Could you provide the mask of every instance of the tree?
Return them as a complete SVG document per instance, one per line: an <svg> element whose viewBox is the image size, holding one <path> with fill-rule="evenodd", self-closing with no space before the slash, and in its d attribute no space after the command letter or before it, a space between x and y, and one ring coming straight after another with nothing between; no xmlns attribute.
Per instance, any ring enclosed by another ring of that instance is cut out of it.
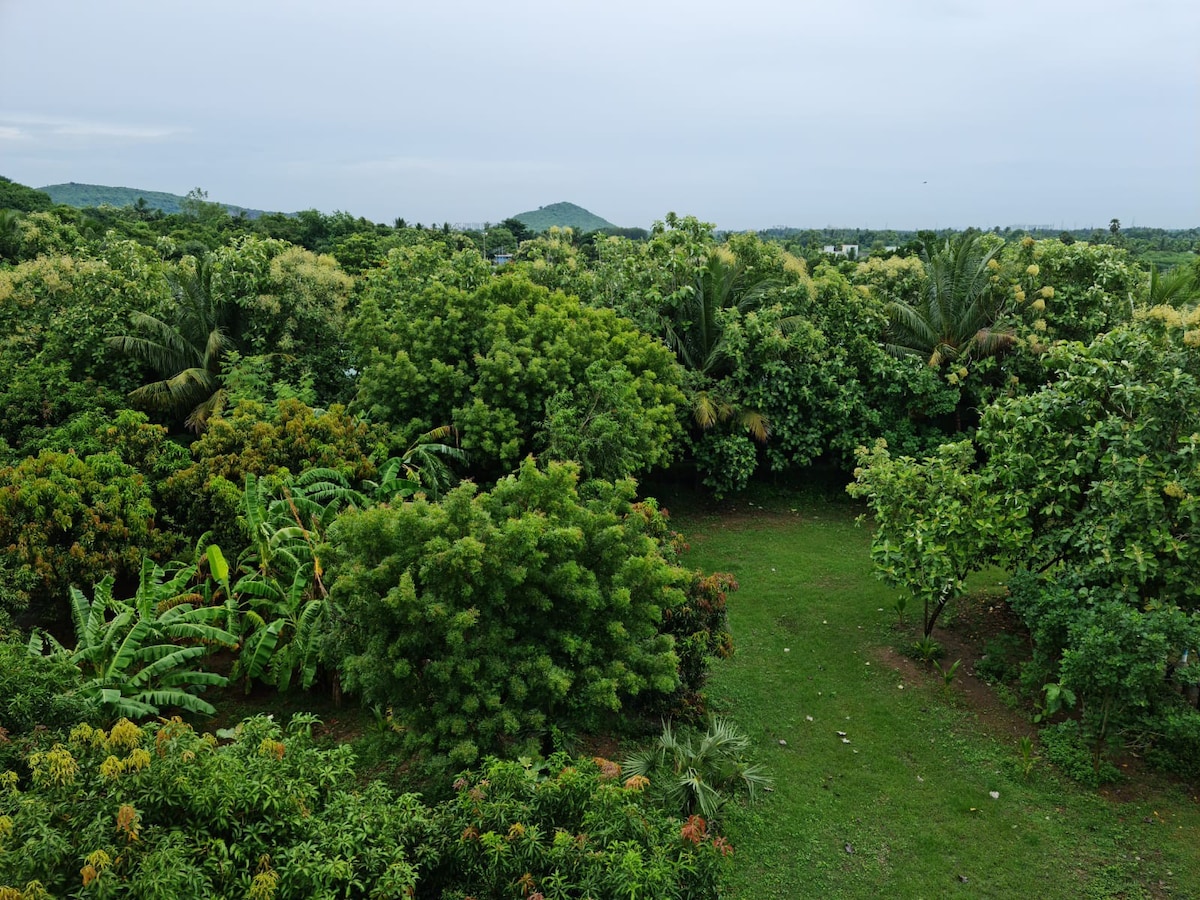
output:
<svg viewBox="0 0 1200 900"><path fill-rule="evenodd" d="M598 363L618 383L607 399L619 398L626 406L606 410L628 432L621 444L621 459L604 462L605 471L638 472L670 460L679 430L676 410L682 399L679 370L668 350L611 312L583 306L578 299L533 285L520 277L495 279L471 293L435 283L413 296L370 295L362 306L354 331L362 366L356 407L372 420L396 427L405 440L428 430L432 422L451 424L476 471L490 478L510 469L529 452L539 453L546 449L548 417L563 416L563 403L583 411L593 407L598 385L589 384L588 368ZM601 464L598 458L587 463L594 470Z"/></svg>
<svg viewBox="0 0 1200 900"><path fill-rule="evenodd" d="M225 614L220 607L203 605L198 586L198 566L177 568L170 576L150 560L144 560L135 596L127 601L114 596L111 574L96 584L92 601L77 588L70 587L72 618L77 644L68 657L83 673L81 696L97 701L111 717L141 718L158 715L163 708L174 707L211 716L216 708L196 695L208 687L226 685L227 678L214 673L193 669L188 666L220 645L232 647L236 640L232 634L213 623ZM30 641L31 652L40 653L44 640L37 633Z"/></svg>
<svg viewBox="0 0 1200 900"><path fill-rule="evenodd" d="M221 410L225 401L222 364L224 355L233 345L226 326L230 310L213 290L211 266L206 258L196 259L171 277L173 309L164 319L144 312L135 312L129 321L139 334L111 337L107 343L117 351L141 360L166 377L130 392L130 398L154 408L185 416L184 425L198 433L205 431L210 418Z"/></svg>
<svg viewBox="0 0 1200 900"><path fill-rule="evenodd" d="M488 493L464 483L438 504L422 499L342 514L331 529L332 635L326 654L340 667L346 689L360 693L364 702L391 708L412 742L460 765L486 753L510 753L539 744L552 723L564 729L594 727L636 699L671 695L680 684L673 639L662 631L663 610L683 605L691 575L670 560L674 552L657 537L662 517L651 504L633 504L634 483L589 482L581 489L576 466L551 462L544 472L530 459Z"/></svg>
<svg viewBox="0 0 1200 900"><path fill-rule="evenodd" d="M280 241L244 236L211 253L206 260L212 272L212 287L227 311L227 336L244 356L260 356L268 363L269 381L300 385L309 379L315 392L314 404L322 407L349 400L353 389L346 324L353 281L331 256L316 254Z"/></svg>
<svg viewBox="0 0 1200 900"><path fill-rule="evenodd" d="M124 395L142 381L137 362L115 355L105 343L113 324L143 310L155 311L169 294L164 265L153 252L128 241L113 241L103 249L103 258L44 254L10 268L0 268L0 409L0 437L19 450L36 442L45 428L53 428L82 413L126 405ZM38 214L24 216L22 227Z"/></svg>
<svg viewBox="0 0 1200 900"><path fill-rule="evenodd" d="M923 606L923 635L930 636L941 613L962 591L966 577L995 557L1002 536L1021 515L1008 513L1002 494L985 490L981 476L974 470L975 449L970 440L940 446L935 454L919 461L908 457L892 457L881 439L872 449L860 448L854 482L846 488L852 496L865 498L873 514L876 528L870 551L880 580L904 589Z"/></svg>
<svg viewBox="0 0 1200 900"><path fill-rule="evenodd" d="M1181 701L1168 689L1176 662L1200 637L1200 590L1193 575L1200 563L1193 535L1200 512L1200 357L1200 311L1161 306L1139 312L1132 322L1101 335L1090 344L1059 343L1047 351L1048 382L1035 391L998 400L985 411L975 441L942 447L935 461L890 460L880 448L866 455L853 492L868 496L880 522L872 553L885 580L913 583L928 599L939 583L955 585L964 573L994 560L1012 571L1010 603L1034 637L1036 675L1077 694L1097 755L1109 734L1135 726L1151 737L1165 732L1172 709ZM1185 754L1198 753L1194 737Z"/></svg>
<svg viewBox="0 0 1200 900"><path fill-rule="evenodd" d="M912 354L927 358L930 367L938 368L969 362L972 358L996 354L1012 345L1012 333L996 326L1002 308L991 289L989 264L1000 250L1001 243L988 248L983 234L969 232L934 249L926 249L922 254L926 275L924 290L915 304L897 298L887 304L889 323L886 338L886 348L897 355Z"/></svg>
<svg viewBox="0 0 1200 900"><path fill-rule="evenodd" d="M65 620L68 587L88 586L111 574L123 579L135 578L144 556L171 550L170 537L159 531L149 489L141 475L112 452L101 453L82 458L71 453L44 451L13 466L0 468L0 569L17 589L9 600L38 624L49 627Z"/></svg>
<svg viewBox="0 0 1200 900"><path fill-rule="evenodd" d="M1193 305L1200 297L1200 286L1197 282L1196 271L1183 266L1177 266L1165 274L1161 273L1156 265L1151 265L1146 302L1148 306L1168 305L1179 308Z"/></svg>
<svg viewBox="0 0 1200 900"><path fill-rule="evenodd" d="M243 509L242 486L248 474L274 481L315 468L339 471L356 485L378 474L372 454L386 447L386 436L336 405L327 410L317 410L293 398L266 404L242 401L228 415L213 419L205 434L192 444L192 464L172 474L164 490L181 527L195 538L209 532L209 540L225 548L241 548L245 539L238 518Z"/></svg>

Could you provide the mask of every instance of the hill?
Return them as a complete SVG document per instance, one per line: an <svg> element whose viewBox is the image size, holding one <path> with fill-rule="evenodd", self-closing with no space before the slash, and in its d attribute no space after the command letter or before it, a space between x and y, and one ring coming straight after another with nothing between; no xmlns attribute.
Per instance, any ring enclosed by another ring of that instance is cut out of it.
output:
<svg viewBox="0 0 1200 900"><path fill-rule="evenodd" d="M512 216L534 231L540 232L548 230L551 226L569 227L579 232L586 232L617 228L613 224L604 219L577 205L567 202L559 202Z"/></svg>
<svg viewBox="0 0 1200 900"><path fill-rule="evenodd" d="M30 212L39 210L48 209L54 205L52 199L46 194L2 176L0 176L0 209L11 209L23 212Z"/></svg>
<svg viewBox="0 0 1200 900"><path fill-rule="evenodd" d="M180 213L185 196L171 193L105 185L70 183L45 186L37 189L51 196L55 203L80 208L96 207L106 205L115 207L134 206L139 199L144 199L147 206L161 210L167 214ZM266 211L223 204L231 216L243 213L249 218L256 218Z"/></svg>

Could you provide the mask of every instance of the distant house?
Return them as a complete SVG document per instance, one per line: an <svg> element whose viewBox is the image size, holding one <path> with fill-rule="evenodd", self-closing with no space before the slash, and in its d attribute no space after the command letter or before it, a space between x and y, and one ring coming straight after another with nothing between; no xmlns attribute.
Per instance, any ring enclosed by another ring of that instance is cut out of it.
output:
<svg viewBox="0 0 1200 900"><path fill-rule="evenodd" d="M860 244L842 244L837 248L833 245L823 245L823 252L830 255L839 256L851 259L858 259Z"/></svg>
<svg viewBox="0 0 1200 900"><path fill-rule="evenodd" d="M514 254L507 252L498 252L493 255L492 260L495 265L500 266L507 264L512 260Z"/></svg>

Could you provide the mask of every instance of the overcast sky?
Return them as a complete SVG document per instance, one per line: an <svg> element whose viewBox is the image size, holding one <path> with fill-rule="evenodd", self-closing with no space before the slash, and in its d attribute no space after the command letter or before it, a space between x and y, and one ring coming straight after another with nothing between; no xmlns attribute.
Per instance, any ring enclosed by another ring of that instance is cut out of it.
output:
<svg viewBox="0 0 1200 900"><path fill-rule="evenodd" d="M831 225L899 228L1041 224L1059 227L1123 224L1187 227L1200 225L1200 0L733 0L554 2L209 0L203 3L0 0L0 175L34 186L71 181L183 193L199 185L215 200L271 210L343 210L378 221L483 222L566 199L621 225L648 225L673 209L731 229Z"/></svg>

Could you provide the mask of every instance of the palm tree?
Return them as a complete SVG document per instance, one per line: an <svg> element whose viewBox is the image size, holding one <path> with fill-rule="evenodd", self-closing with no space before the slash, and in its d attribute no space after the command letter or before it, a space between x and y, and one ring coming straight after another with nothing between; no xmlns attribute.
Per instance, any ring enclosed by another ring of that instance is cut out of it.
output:
<svg viewBox="0 0 1200 900"><path fill-rule="evenodd" d="M1160 273L1157 266L1151 265L1147 303L1151 306L1168 305L1178 308L1190 306L1197 299L1200 289L1194 272L1186 266L1176 266L1164 274Z"/></svg>
<svg viewBox="0 0 1200 900"><path fill-rule="evenodd" d="M760 790L771 790L773 782L761 765L747 761L751 741L727 719L715 718L704 733L679 735L665 722L661 734L651 748L627 757L622 767L628 776L646 778L652 791L676 814L683 816L701 815L710 818L718 813L735 792L744 791L752 801Z"/></svg>
<svg viewBox="0 0 1200 900"><path fill-rule="evenodd" d="M925 289L915 304L895 300L887 304L889 319L885 348L896 356L921 355L933 367L968 361L972 357L995 355L1013 344L1014 336L1009 330L995 327L1000 310L991 290L989 263L999 251L999 246L986 251L981 243L982 234L969 232L933 251L921 253L927 276Z"/></svg>
<svg viewBox="0 0 1200 900"><path fill-rule="evenodd" d="M107 343L118 351L141 359L165 377L132 391L130 398L152 407L186 415L185 426L198 433L206 429L209 418L220 411L226 398L223 386L222 358L233 345L225 326L228 311L224 302L213 294L211 269L206 259L196 259L193 270L171 276L174 311L170 322L146 313L134 313L130 322L137 334L110 338Z"/></svg>
<svg viewBox="0 0 1200 900"><path fill-rule="evenodd" d="M757 410L740 408L714 388L715 384L733 368L733 362L727 351L724 329L725 310L749 311L758 307L775 282L767 279L748 284L746 267L728 247L717 247L710 252L691 283L683 286L676 294L679 300L669 313L660 317L665 342L676 354L680 362L691 374L693 417L704 431L724 421L735 421L760 442L766 441L769 431L767 419Z"/></svg>

